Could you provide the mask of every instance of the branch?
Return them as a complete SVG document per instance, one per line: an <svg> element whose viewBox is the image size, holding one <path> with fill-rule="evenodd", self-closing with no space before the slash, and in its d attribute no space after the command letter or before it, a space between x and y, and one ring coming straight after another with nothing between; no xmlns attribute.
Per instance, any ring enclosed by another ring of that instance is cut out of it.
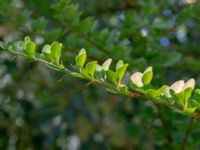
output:
<svg viewBox="0 0 200 150"><path fill-rule="evenodd" d="M37 61L42 63L54 70L64 72L62 73L68 74L75 77L84 79L89 81L89 84L93 83L97 83L105 86L108 91L112 93L124 95L142 100L154 102L157 107L164 106L171 108L177 112L195 117L200 119L200 112L199 114L200 106L200 89L195 89L195 99L191 99L195 83L193 79L188 80L185 84L183 80L181 80L176 82L170 86L165 85L158 89L154 89L153 85L151 85L151 81L153 77L152 67L148 67L144 72L137 72L131 75L129 84L122 83L122 80L126 73L127 68L129 64L125 64L122 60L118 61L116 65L115 70L111 70L110 67L112 61L111 57L107 60L101 65L96 62L98 61L93 61L86 63L87 56L86 52L83 48L75 58L76 64L70 67L66 67L62 64L60 59L61 53L62 44L54 41L51 45L47 44L43 47L41 55L36 53L36 45L29 37L25 37L25 40L14 43L11 42L6 44L1 43L1 48L6 50L15 55L21 56L32 61ZM166 126L166 122L162 118L161 114L159 114L164 126Z"/></svg>

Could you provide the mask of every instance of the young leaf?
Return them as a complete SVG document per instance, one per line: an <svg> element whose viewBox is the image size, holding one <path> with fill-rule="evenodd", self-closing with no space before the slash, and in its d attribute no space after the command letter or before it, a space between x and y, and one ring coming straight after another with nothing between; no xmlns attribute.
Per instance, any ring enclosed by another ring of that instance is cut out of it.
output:
<svg viewBox="0 0 200 150"><path fill-rule="evenodd" d="M171 95L174 100L174 102L182 106L184 106L184 97L182 93L176 93L171 89L169 90Z"/></svg>
<svg viewBox="0 0 200 150"><path fill-rule="evenodd" d="M153 73L154 72L150 71L146 73L145 73L142 78L142 83L143 81L144 85L146 85L150 84L153 77Z"/></svg>
<svg viewBox="0 0 200 150"><path fill-rule="evenodd" d="M101 66L98 64L96 64L96 70L97 72L101 72L103 70L102 66Z"/></svg>
<svg viewBox="0 0 200 150"><path fill-rule="evenodd" d="M86 78L90 79L91 77L88 73L86 69L84 68L80 68L80 71L82 75Z"/></svg>
<svg viewBox="0 0 200 150"><path fill-rule="evenodd" d="M148 95L154 98L159 97L165 90L168 86L164 85L162 87L157 90L153 89L148 89L147 92Z"/></svg>
<svg viewBox="0 0 200 150"><path fill-rule="evenodd" d="M42 52L42 53L47 60L52 61L53 59L52 55L51 54L51 46L48 44L47 44L43 47Z"/></svg>
<svg viewBox="0 0 200 150"><path fill-rule="evenodd" d="M70 74L73 76L79 78L85 79L85 77L79 73L74 72Z"/></svg>
<svg viewBox="0 0 200 150"><path fill-rule="evenodd" d="M110 58L106 60L102 65L102 69L105 71L109 70L110 64L111 66L112 59Z"/></svg>
<svg viewBox="0 0 200 150"><path fill-rule="evenodd" d="M197 108L198 107L194 107L190 108L184 108L184 110L182 110L186 113L189 113L190 114L194 113Z"/></svg>
<svg viewBox="0 0 200 150"><path fill-rule="evenodd" d="M79 67L83 67L86 61L87 56L86 53L85 49L81 49L78 55L77 55L75 59L76 61L76 65L81 66Z"/></svg>
<svg viewBox="0 0 200 150"><path fill-rule="evenodd" d="M135 89L139 87L143 87L144 85L142 81L143 74L140 72L134 72L136 73L132 74L130 78L131 82L131 86L134 90Z"/></svg>
<svg viewBox="0 0 200 150"><path fill-rule="evenodd" d="M96 64L96 68L95 77L97 80L103 80L104 75L102 71L102 66L101 66L98 64Z"/></svg>
<svg viewBox="0 0 200 150"><path fill-rule="evenodd" d="M192 88L188 88L183 91L184 101L184 106L187 107L188 101L191 96L192 92Z"/></svg>
<svg viewBox="0 0 200 150"><path fill-rule="evenodd" d="M35 56L36 46L36 44L34 42L30 41L26 43L28 44L24 45L27 46L25 48L25 52L32 57L33 56Z"/></svg>
<svg viewBox="0 0 200 150"><path fill-rule="evenodd" d="M122 85L124 86L121 86L119 90L121 94L123 94L127 95L128 93L128 87L126 85Z"/></svg>
<svg viewBox="0 0 200 150"><path fill-rule="evenodd" d="M62 44L57 42L53 42L51 45L51 55L53 56L55 63L59 64L61 54Z"/></svg>
<svg viewBox="0 0 200 150"><path fill-rule="evenodd" d="M124 64L122 60L119 60L116 65L116 70L117 70L123 66L124 66Z"/></svg>
<svg viewBox="0 0 200 150"><path fill-rule="evenodd" d="M47 44L43 47L42 52L42 53L49 54L51 53L51 46L48 44Z"/></svg>
<svg viewBox="0 0 200 150"><path fill-rule="evenodd" d="M192 78L190 79L184 84L183 91L188 88L191 88L193 90L195 86L195 80Z"/></svg>
<svg viewBox="0 0 200 150"><path fill-rule="evenodd" d="M184 80L180 80L175 82L169 87L176 93L181 93L183 89L185 84Z"/></svg>
<svg viewBox="0 0 200 150"><path fill-rule="evenodd" d="M120 93L114 88L106 88L107 91L114 94Z"/></svg>
<svg viewBox="0 0 200 150"><path fill-rule="evenodd" d="M153 89L149 89L148 91L147 89L147 95L153 98L155 98L159 96L157 90Z"/></svg>
<svg viewBox="0 0 200 150"><path fill-rule="evenodd" d="M59 71L63 71L65 69L63 65L59 65L59 66L52 64L46 64L46 66L54 70Z"/></svg>
<svg viewBox="0 0 200 150"><path fill-rule="evenodd" d="M116 73L111 70L108 70L106 73L106 75L108 79L109 80L114 83L116 83L117 82Z"/></svg>
<svg viewBox="0 0 200 150"><path fill-rule="evenodd" d="M158 89L157 92L158 96L159 96L163 93L164 95L165 90L170 86L164 85Z"/></svg>
<svg viewBox="0 0 200 150"><path fill-rule="evenodd" d="M86 68L88 75L90 75L93 79L96 68L97 61L94 61L87 63Z"/></svg>
<svg viewBox="0 0 200 150"><path fill-rule="evenodd" d="M117 69L116 74L118 81L119 82L121 82L122 79L128 66L128 64L126 64L121 67Z"/></svg>

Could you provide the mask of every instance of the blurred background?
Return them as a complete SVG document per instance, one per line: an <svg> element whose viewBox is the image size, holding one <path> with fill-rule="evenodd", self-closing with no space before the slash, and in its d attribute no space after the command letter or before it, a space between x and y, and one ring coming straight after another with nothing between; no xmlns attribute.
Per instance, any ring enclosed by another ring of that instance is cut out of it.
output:
<svg viewBox="0 0 200 150"><path fill-rule="evenodd" d="M183 116L174 112L168 108L156 106L152 103L108 93L105 88L99 85L85 86L88 82L70 77L61 80L65 74L46 68L43 64L27 61L22 58L11 55L7 52L0 50L0 150L103 150L156 150L187 149L196 150L200 149L200 121L187 116ZM21 40L27 35L31 36L38 45L38 52L44 44L58 41L63 43L62 59L65 65L75 63L73 59L80 49L84 47L87 51L89 60L98 60L99 64L109 57L113 58L115 63L118 59L122 59L129 64L129 72L142 71L149 66L154 66L154 75L153 84L158 87L164 84L170 84L174 81L180 79L186 80L192 77L196 78L196 85L200 87L200 16L200 2L196 0L108 0L4 0L0 0L0 40L7 42Z"/></svg>

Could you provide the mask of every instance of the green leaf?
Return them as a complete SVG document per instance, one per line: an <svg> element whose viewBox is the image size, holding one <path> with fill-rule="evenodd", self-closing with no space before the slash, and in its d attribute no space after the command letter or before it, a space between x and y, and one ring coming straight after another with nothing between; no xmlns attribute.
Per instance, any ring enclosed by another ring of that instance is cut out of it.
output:
<svg viewBox="0 0 200 150"><path fill-rule="evenodd" d="M90 75L93 79L96 68L97 61L94 61L87 63L86 68L88 75Z"/></svg>
<svg viewBox="0 0 200 150"><path fill-rule="evenodd" d="M190 114L194 113L197 108L198 107L194 107L190 108L184 108L184 110L182 110L186 113L189 113Z"/></svg>
<svg viewBox="0 0 200 150"><path fill-rule="evenodd" d="M96 68L95 77L97 80L103 80L104 74L102 70L102 66L101 66L98 64L96 64Z"/></svg>
<svg viewBox="0 0 200 150"><path fill-rule="evenodd" d="M53 42L51 45L51 55L53 56L55 63L59 64L61 54L62 44L57 42Z"/></svg>
<svg viewBox="0 0 200 150"><path fill-rule="evenodd" d="M188 101L190 99L193 89L192 88L188 88L183 91L184 101L185 107L187 107Z"/></svg>
<svg viewBox="0 0 200 150"><path fill-rule="evenodd" d="M117 89L113 88L106 88L107 91L111 93L115 94L119 93Z"/></svg>
<svg viewBox="0 0 200 150"><path fill-rule="evenodd" d="M163 92L164 94L165 90L170 86L164 85L162 87L157 90L157 95L160 96Z"/></svg>
<svg viewBox="0 0 200 150"><path fill-rule="evenodd" d="M171 98L172 96L170 92L172 91L169 89L172 89L168 86L166 86L165 90L163 92L164 96L168 98Z"/></svg>
<svg viewBox="0 0 200 150"><path fill-rule="evenodd" d="M147 90L147 94L152 97L155 98L159 97L165 90L168 86L164 85L162 87L157 90L153 89L149 89Z"/></svg>
<svg viewBox="0 0 200 150"><path fill-rule="evenodd" d="M82 49L76 57L75 59L76 61L76 65L81 66L79 67L83 67L86 61L87 56L86 53L85 49Z"/></svg>
<svg viewBox="0 0 200 150"><path fill-rule="evenodd" d="M48 44L47 44L43 47L42 52L42 53L49 54L51 53L51 46Z"/></svg>
<svg viewBox="0 0 200 150"><path fill-rule="evenodd" d="M153 98L155 98L159 96L157 90L153 89L149 89L148 91L147 89L147 95Z"/></svg>
<svg viewBox="0 0 200 150"><path fill-rule="evenodd" d="M59 65L59 66L52 64L46 64L46 66L54 70L59 71L63 71L65 69L63 65Z"/></svg>
<svg viewBox="0 0 200 150"><path fill-rule="evenodd" d="M79 78L85 79L85 77L79 73L74 72L70 74L73 76Z"/></svg>
<svg viewBox="0 0 200 150"><path fill-rule="evenodd" d="M34 42L30 41L29 40L25 46L27 46L25 48L25 52L32 57L33 56L35 56L36 48L36 44Z"/></svg>
<svg viewBox="0 0 200 150"><path fill-rule="evenodd" d="M124 64L122 60L119 60L116 65L116 71L123 66L124 66Z"/></svg>
<svg viewBox="0 0 200 150"><path fill-rule="evenodd" d="M98 80L103 80L104 75L102 71L98 71L96 72L95 73L95 78Z"/></svg>
<svg viewBox="0 0 200 150"><path fill-rule="evenodd" d="M174 102L182 106L184 106L184 95L181 93L177 93L179 94L175 93L172 89L170 89L170 93L172 97L174 100Z"/></svg>
<svg viewBox="0 0 200 150"><path fill-rule="evenodd" d="M116 83L117 82L116 73L111 70L107 70L109 71L106 71L106 75L108 79L109 80L114 83Z"/></svg>
<svg viewBox="0 0 200 150"><path fill-rule="evenodd" d="M138 88L131 80L130 85L131 89L136 90Z"/></svg>
<svg viewBox="0 0 200 150"><path fill-rule="evenodd" d="M52 61L53 59L53 58L51 54L51 46L48 44L47 44L43 47L42 52L42 53L44 56L48 61Z"/></svg>
<svg viewBox="0 0 200 150"><path fill-rule="evenodd" d="M128 66L128 64L126 64L121 67L117 69L116 74L116 75L118 82L121 82L122 79Z"/></svg>
<svg viewBox="0 0 200 150"><path fill-rule="evenodd" d="M125 86L121 86L119 90L121 94L123 94L127 95L128 93L128 87L124 85Z"/></svg>
<svg viewBox="0 0 200 150"><path fill-rule="evenodd" d="M91 77L88 73L86 69L84 68L80 68L80 71L84 77L90 79Z"/></svg>
<svg viewBox="0 0 200 150"><path fill-rule="evenodd" d="M96 70L97 72L101 72L103 70L102 66L101 66L98 64L96 64Z"/></svg>
<svg viewBox="0 0 200 150"><path fill-rule="evenodd" d="M150 71L146 73L145 73L142 78L143 84L146 85L150 84L153 77L153 73L154 72Z"/></svg>
<svg viewBox="0 0 200 150"><path fill-rule="evenodd" d="M102 65L102 69L105 71L109 70L110 64L111 66L112 59L110 58L106 60Z"/></svg>

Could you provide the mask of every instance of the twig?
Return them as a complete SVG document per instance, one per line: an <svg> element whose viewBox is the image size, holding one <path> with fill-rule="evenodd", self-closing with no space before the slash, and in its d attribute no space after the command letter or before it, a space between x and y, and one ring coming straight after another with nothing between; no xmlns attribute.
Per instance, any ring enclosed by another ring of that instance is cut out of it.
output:
<svg viewBox="0 0 200 150"><path fill-rule="evenodd" d="M182 106L178 105L175 103L170 103L166 101L166 102L161 101L158 99L151 97L147 96L149 95L144 95L141 93L134 92L130 91L128 91L126 95L131 97L138 98L142 100L146 100L154 102L156 105L161 106L159 105L167 106L173 108L175 108L181 111L185 110L184 109ZM55 64L52 63L37 57L35 57L34 56L33 61L37 61L48 65L56 68L63 67L60 71L64 72L65 74L69 74L73 72L73 71L70 70L63 66L62 66ZM118 84L107 83L109 82L93 79L91 79L87 77L84 78L87 79L91 81L91 83L98 83L102 85L104 85L108 87L111 87L119 89L118 88ZM191 114L191 116L198 118L200 118L200 113L198 112L194 112L196 113ZM23 53L19 52L15 52L13 54L22 56L26 56ZM187 141L187 135L186 137L186 143ZM83 74L82 74L83 76L85 75Z"/></svg>

